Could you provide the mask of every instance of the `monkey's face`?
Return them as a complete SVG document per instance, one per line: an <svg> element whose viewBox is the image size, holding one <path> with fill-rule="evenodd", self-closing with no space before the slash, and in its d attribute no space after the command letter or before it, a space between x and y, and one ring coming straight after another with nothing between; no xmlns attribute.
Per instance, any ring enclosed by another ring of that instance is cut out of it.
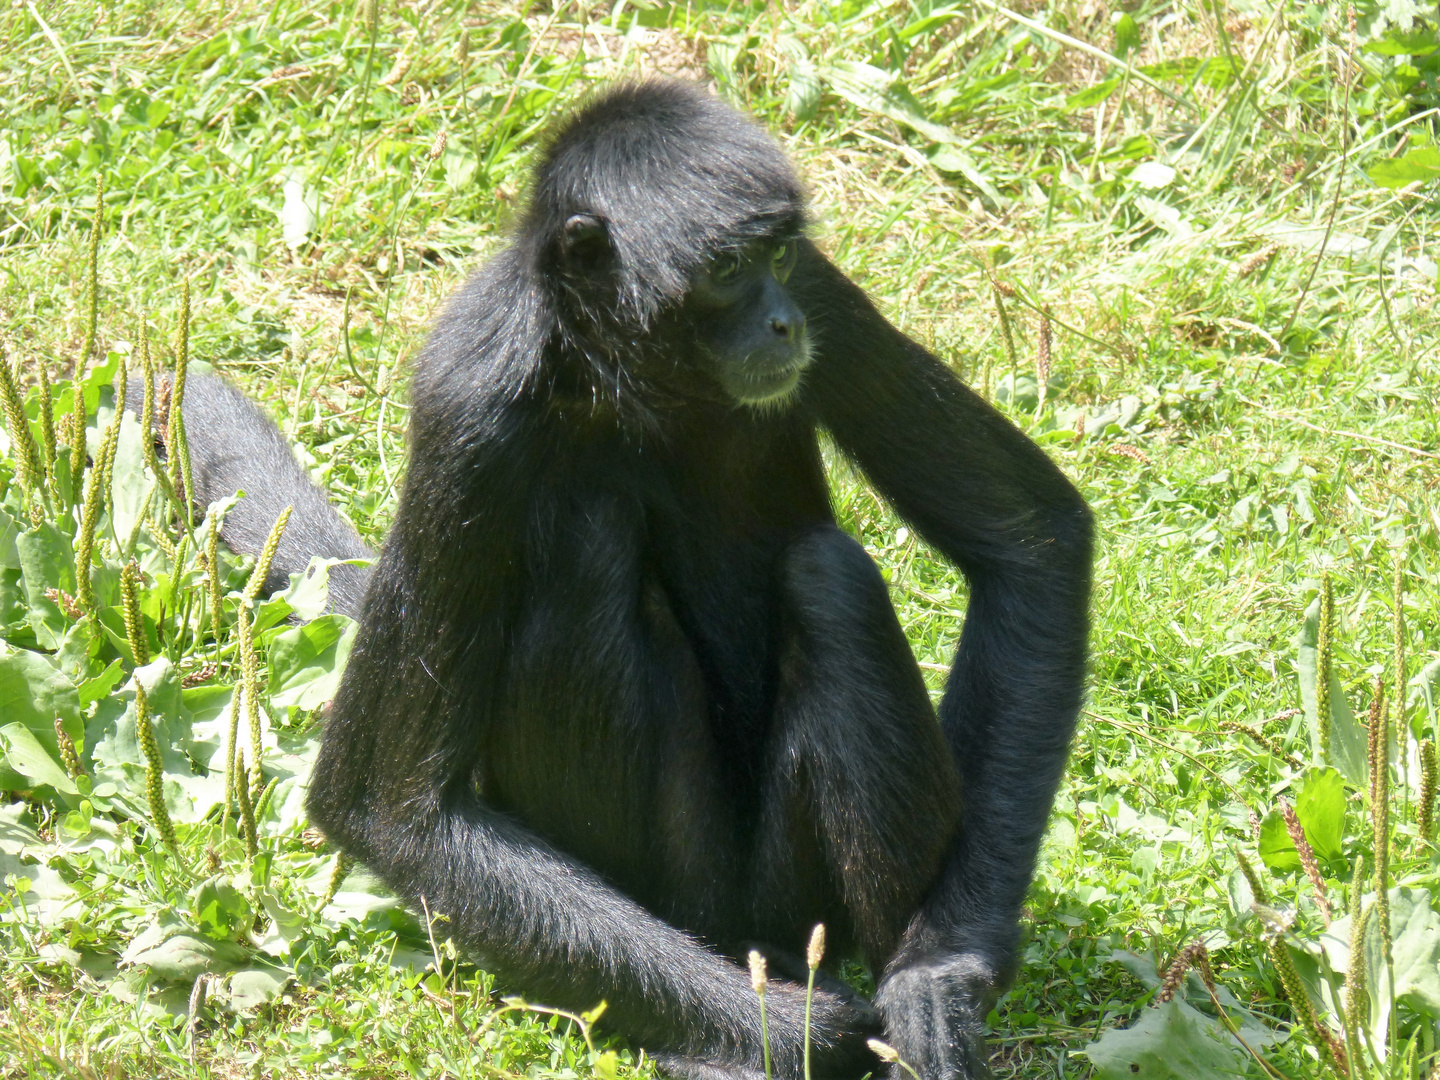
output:
<svg viewBox="0 0 1440 1080"><path fill-rule="evenodd" d="M684 305L686 316L692 320L704 364L726 395L738 403L754 406L778 405L792 394L811 358L805 316L792 299L786 285L797 258L799 244L793 239L767 237L718 254L693 275Z"/></svg>

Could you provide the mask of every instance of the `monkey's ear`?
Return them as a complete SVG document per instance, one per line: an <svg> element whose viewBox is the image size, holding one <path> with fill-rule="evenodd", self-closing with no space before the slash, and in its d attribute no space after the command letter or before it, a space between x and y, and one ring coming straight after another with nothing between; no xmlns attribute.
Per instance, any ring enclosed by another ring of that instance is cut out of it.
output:
<svg viewBox="0 0 1440 1080"><path fill-rule="evenodd" d="M567 260L583 263L596 263L612 252L607 226L600 218L587 214L574 214L567 219L564 225L562 247Z"/></svg>

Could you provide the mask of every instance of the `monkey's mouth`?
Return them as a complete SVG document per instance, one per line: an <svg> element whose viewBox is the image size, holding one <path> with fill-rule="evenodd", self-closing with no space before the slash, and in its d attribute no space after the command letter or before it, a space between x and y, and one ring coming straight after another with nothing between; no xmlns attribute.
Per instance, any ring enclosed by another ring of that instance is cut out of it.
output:
<svg viewBox="0 0 1440 1080"><path fill-rule="evenodd" d="M725 378L725 389L738 403L751 406L771 406L783 403L794 393L811 361L810 342L805 341L795 348L785 350L785 356L763 358L751 357Z"/></svg>

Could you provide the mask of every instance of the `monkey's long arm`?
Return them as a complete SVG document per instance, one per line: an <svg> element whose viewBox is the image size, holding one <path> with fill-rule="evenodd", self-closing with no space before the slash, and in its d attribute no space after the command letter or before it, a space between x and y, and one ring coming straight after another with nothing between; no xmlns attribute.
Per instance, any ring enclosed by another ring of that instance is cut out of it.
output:
<svg viewBox="0 0 1440 1080"><path fill-rule="evenodd" d="M1086 503L1042 450L950 373L937 359L891 326L854 284L807 244L791 284L813 327L817 357L803 384L808 406L905 519L965 574L970 586L969 608L939 716L962 776L962 823L945 871L891 966L891 985L876 998L893 1026L896 1012L915 1012L947 982L1003 984L1014 970L1018 918L1074 728L1083 689L1092 551L1092 520ZM950 956L967 972L923 971ZM948 1070L938 1062L928 1075L942 1075ZM907 1023L931 1023L917 1013Z"/></svg>

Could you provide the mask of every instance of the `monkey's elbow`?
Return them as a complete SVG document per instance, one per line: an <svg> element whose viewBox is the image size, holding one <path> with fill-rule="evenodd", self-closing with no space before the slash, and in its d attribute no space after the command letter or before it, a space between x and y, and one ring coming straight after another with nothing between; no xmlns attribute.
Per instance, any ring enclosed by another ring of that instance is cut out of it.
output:
<svg viewBox="0 0 1440 1080"><path fill-rule="evenodd" d="M1072 497L1052 507L1046 517L1044 557L1052 587L1058 587L1062 592L1075 595L1080 603L1086 603L1089 595L1096 538L1095 512L1078 492L1071 489Z"/></svg>
<svg viewBox="0 0 1440 1080"><path fill-rule="evenodd" d="M1058 530L1060 542L1088 568L1093 560L1096 532L1095 514L1089 503L1076 491L1070 505L1059 515Z"/></svg>

